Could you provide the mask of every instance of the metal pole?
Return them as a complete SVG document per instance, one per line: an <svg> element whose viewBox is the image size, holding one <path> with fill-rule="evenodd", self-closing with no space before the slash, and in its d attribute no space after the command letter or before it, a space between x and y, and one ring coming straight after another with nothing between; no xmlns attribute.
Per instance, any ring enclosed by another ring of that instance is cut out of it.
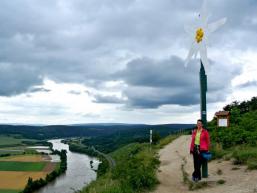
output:
<svg viewBox="0 0 257 193"><path fill-rule="evenodd" d="M206 100L207 84L207 75L205 74L205 70L201 60L200 76L200 82L201 94L200 98L201 96L201 110L200 108L201 116L201 120L202 118L204 128L208 127L207 126L207 115Z"/></svg>
<svg viewBox="0 0 257 193"><path fill-rule="evenodd" d="M152 143L152 130L150 130L150 151L151 153L152 145L151 147Z"/></svg>
<svg viewBox="0 0 257 193"><path fill-rule="evenodd" d="M200 87L201 93L200 91L201 105L200 110L201 114L201 118L203 122L203 126L206 130L207 126L207 114L206 101L207 83L207 75L205 74L205 70L202 62L200 59L201 66L199 75L200 77ZM208 176L208 164L207 160L203 160L202 167L202 176L203 178L207 178Z"/></svg>
<svg viewBox="0 0 257 193"><path fill-rule="evenodd" d="M152 144L152 130L150 130L150 144Z"/></svg>

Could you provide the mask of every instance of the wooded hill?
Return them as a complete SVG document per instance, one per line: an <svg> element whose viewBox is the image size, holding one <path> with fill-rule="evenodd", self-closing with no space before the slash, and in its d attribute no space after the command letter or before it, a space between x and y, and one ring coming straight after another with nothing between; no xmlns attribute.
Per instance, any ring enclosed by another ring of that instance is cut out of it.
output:
<svg viewBox="0 0 257 193"><path fill-rule="evenodd" d="M172 124L156 125L134 124L115 124L109 123L111 124L95 124L73 125L61 125L39 126L13 125L0 125L0 134L19 134L26 138L37 139L63 138L74 137L93 137L106 136L110 136L116 133L118 135L125 132L129 133L133 133L133 135L139 137L139 138L148 134L150 129L156 129L163 136L178 130L183 129L194 127L192 124Z"/></svg>

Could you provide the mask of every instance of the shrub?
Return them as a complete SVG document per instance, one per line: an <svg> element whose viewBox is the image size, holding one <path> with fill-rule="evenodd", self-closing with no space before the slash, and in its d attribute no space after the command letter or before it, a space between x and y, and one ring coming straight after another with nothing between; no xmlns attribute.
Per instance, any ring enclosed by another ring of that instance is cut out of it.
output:
<svg viewBox="0 0 257 193"><path fill-rule="evenodd" d="M257 149L248 147L242 147L244 148L239 148L232 153L234 154L232 154L235 159L234 162L234 164L246 164L248 160L251 160L257 158Z"/></svg>
<svg viewBox="0 0 257 193"><path fill-rule="evenodd" d="M217 184L221 184L220 185L225 183L226 181L222 179L221 179L217 181Z"/></svg>

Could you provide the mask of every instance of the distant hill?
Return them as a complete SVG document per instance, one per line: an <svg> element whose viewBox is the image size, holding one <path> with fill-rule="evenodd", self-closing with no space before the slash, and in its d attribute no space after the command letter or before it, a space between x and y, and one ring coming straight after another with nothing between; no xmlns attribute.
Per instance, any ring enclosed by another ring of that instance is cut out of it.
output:
<svg viewBox="0 0 257 193"><path fill-rule="evenodd" d="M86 136L93 137L106 136L111 135L117 132L123 132L144 133L150 129L154 129L158 130L161 135L165 135L167 134L183 128L184 129L192 128L195 124L165 124L157 125L135 124L111 123L101 123L99 124L95 123L92 124L88 124L66 125L54 125L42 126L20 125L6 125L4 124L0 125L0 134L18 134L22 135L27 138L44 139L55 138L78 137Z"/></svg>

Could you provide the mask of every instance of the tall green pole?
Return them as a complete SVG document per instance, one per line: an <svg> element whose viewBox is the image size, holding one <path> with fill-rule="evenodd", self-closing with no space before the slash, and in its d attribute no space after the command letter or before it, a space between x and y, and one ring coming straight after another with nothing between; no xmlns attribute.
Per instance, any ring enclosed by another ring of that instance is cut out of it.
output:
<svg viewBox="0 0 257 193"><path fill-rule="evenodd" d="M207 75L206 75L204 67L202 61L200 60L201 65L199 74L200 80L200 87L201 93L200 91L201 105L200 109L201 115L201 120L202 118L204 128L207 128L207 113L206 102L207 84ZM203 160L202 167L202 176L203 178L207 178L208 176L208 164L207 160Z"/></svg>
<svg viewBox="0 0 257 193"><path fill-rule="evenodd" d="M205 74L205 70L202 62L200 59L201 64L200 73L200 81L201 97L200 95L201 99L201 120L202 118L204 128L206 128L207 124L207 115L206 100L207 84L207 75Z"/></svg>

